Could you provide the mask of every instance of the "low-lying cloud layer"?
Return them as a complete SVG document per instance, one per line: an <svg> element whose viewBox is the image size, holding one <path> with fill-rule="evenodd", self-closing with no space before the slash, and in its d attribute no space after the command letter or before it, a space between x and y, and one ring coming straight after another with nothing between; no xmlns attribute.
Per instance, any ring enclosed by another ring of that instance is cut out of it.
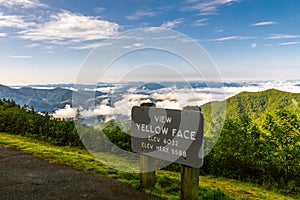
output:
<svg viewBox="0 0 300 200"><path fill-rule="evenodd" d="M119 115L129 118L131 114L131 110L133 106L138 106L143 103L152 102L156 102L156 107L170 109L181 109L186 106L191 106L195 105L200 106L212 101L221 101L233 96L241 92L247 91L248 92L255 92L262 91L273 88L289 92L300 93L300 81L268 81L266 82L232 83L227 83L225 87L207 88L209 87L189 88L164 88L152 91L147 90L142 93L135 94L136 88L132 88L124 90L124 93L120 92L118 100L110 102L108 98L104 100L95 108L87 110L80 110L81 115L84 117L103 116L107 119L112 119ZM59 109L52 115L56 118L70 118L75 117L77 108L72 108L69 104L63 109ZM109 90L113 90L112 85ZM119 85L115 88L120 89Z"/></svg>

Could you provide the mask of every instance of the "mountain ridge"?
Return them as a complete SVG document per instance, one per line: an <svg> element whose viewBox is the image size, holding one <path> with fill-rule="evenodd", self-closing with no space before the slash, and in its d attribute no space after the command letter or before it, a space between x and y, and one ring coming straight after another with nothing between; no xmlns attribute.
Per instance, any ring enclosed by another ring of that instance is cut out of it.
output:
<svg viewBox="0 0 300 200"><path fill-rule="evenodd" d="M12 99L18 104L22 106L26 104L26 105L30 107L32 106L36 111L41 112L45 111L50 113L60 108L64 108L66 104L72 105L72 101L73 93L79 94L87 97L91 96L90 94L94 93L94 96L98 97L104 95L104 93L97 91L96 92L79 90L77 91L73 91L69 89L65 89L60 87L58 87L51 89L40 89L29 87L13 88L0 84L0 98Z"/></svg>

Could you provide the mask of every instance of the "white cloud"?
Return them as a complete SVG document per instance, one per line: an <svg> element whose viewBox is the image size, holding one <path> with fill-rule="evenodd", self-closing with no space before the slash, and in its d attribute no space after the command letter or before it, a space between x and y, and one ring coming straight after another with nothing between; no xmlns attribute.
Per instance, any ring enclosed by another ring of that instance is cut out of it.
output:
<svg viewBox="0 0 300 200"><path fill-rule="evenodd" d="M286 39L299 38L300 36L300 35L294 35L280 34L272 34L268 37L266 38L269 39Z"/></svg>
<svg viewBox="0 0 300 200"><path fill-rule="evenodd" d="M177 96L174 94L170 92L166 94L162 94L156 93L152 94L152 97L157 100L166 100L173 101L177 102L179 100Z"/></svg>
<svg viewBox="0 0 300 200"><path fill-rule="evenodd" d="M291 45L299 44L300 42L295 42L297 41L293 42L285 42L277 44L279 45L284 45L282 46Z"/></svg>
<svg viewBox="0 0 300 200"><path fill-rule="evenodd" d="M177 26L183 23L183 18L178 18L180 19L177 19L165 22L161 25L157 27L151 27L147 28L146 32L147 31L150 32L154 32L166 29L172 29Z"/></svg>
<svg viewBox="0 0 300 200"><path fill-rule="evenodd" d="M122 48L127 49L129 49L143 46L145 44L141 43L134 43L131 45L122 46Z"/></svg>
<svg viewBox="0 0 300 200"><path fill-rule="evenodd" d="M6 7L9 8L19 7L24 8L33 8L44 7L48 7L47 5L42 3L38 0L0 0L0 7L1 5Z"/></svg>
<svg viewBox="0 0 300 200"><path fill-rule="evenodd" d="M28 27L36 25L34 24L36 23L27 22L25 21L23 16L13 15L5 15L4 13L0 12L0 28L6 27L17 28L23 29Z"/></svg>
<svg viewBox="0 0 300 200"><path fill-rule="evenodd" d="M5 37L6 35L6 33L1 33L0 31L0 37Z"/></svg>
<svg viewBox="0 0 300 200"><path fill-rule="evenodd" d="M252 26L264 26L277 24L277 22L271 21L264 21L262 22L258 22L251 25Z"/></svg>
<svg viewBox="0 0 300 200"><path fill-rule="evenodd" d="M95 115L113 115L113 108L109 106L105 105L101 105L99 106L93 111Z"/></svg>
<svg viewBox="0 0 300 200"><path fill-rule="evenodd" d="M256 48L258 46L256 45L258 44L255 43L251 44L252 49L253 48Z"/></svg>
<svg viewBox="0 0 300 200"><path fill-rule="evenodd" d="M113 115L113 108L109 106L105 105L100 105L96 108L92 110L91 109L87 110L81 110L80 113L83 118L96 116L98 115L102 115L109 116ZM65 107L66 108L56 110L52 115L55 118L73 118L76 116L77 110L76 108L72 108L71 106L67 104Z"/></svg>
<svg viewBox="0 0 300 200"><path fill-rule="evenodd" d="M160 26L160 28L167 29L171 29L177 26L182 23L183 23L183 19L182 18L178 18L180 19L177 19L165 22Z"/></svg>
<svg viewBox="0 0 300 200"><path fill-rule="evenodd" d="M199 26L205 26L209 24L206 23L208 19L206 18L201 19L197 20L191 25L196 27Z"/></svg>
<svg viewBox="0 0 300 200"><path fill-rule="evenodd" d="M222 6L223 5L229 5L235 2L239 2L239 0L203 0L199 2L191 1L186 1L186 3L191 3L194 5L189 5L182 8L183 11L190 10L199 12L199 15L213 15L217 13L218 7Z"/></svg>
<svg viewBox="0 0 300 200"><path fill-rule="evenodd" d="M128 20L137 20L143 17L151 17L156 16L160 13L159 12L148 10L137 10L134 14L126 17Z"/></svg>
<svg viewBox="0 0 300 200"><path fill-rule="evenodd" d="M165 101L161 101L156 103L156 107L160 108L171 109L181 109L181 107L179 103L179 102L170 101L168 100L163 100Z"/></svg>
<svg viewBox="0 0 300 200"><path fill-rule="evenodd" d="M255 38L256 37L241 36L226 36L228 37L223 37L210 40L211 41L217 41L219 42L231 40L247 40Z"/></svg>
<svg viewBox="0 0 300 200"><path fill-rule="evenodd" d="M74 43L78 42L91 40L104 39L112 36L118 33L118 30L120 26L116 23L102 20L97 17L90 16L86 16L79 14L72 13L67 11L63 11L60 13L54 14L50 16L50 21L46 22L35 27L30 29L19 32L20 38L35 41L49 41L56 42L68 40Z"/></svg>
<svg viewBox="0 0 300 200"><path fill-rule="evenodd" d="M99 47L108 46L112 45L111 43L107 43L97 42L99 43L94 43L78 46L73 46L69 48L79 50L89 49L93 49Z"/></svg>
<svg viewBox="0 0 300 200"><path fill-rule="evenodd" d="M24 47L30 48L33 48L39 46L40 46L40 44L34 43L30 44L29 44Z"/></svg>
<svg viewBox="0 0 300 200"><path fill-rule="evenodd" d="M10 56L10 58L23 59L31 59L34 57L32 56L17 55L13 55L15 56Z"/></svg>
<svg viewBox="0 0 300 200"><path fill-rule="evenodd" d="M53 114L52 116L55 118L74 118L76 114L77 110L78 109L73 108L69 105L67 105L69 104L65 105L65 108L56 110Z"/></svg>

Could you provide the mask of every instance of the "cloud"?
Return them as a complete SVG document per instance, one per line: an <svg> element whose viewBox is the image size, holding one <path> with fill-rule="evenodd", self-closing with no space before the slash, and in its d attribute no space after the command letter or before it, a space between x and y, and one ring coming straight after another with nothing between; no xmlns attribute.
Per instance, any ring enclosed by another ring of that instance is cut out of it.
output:
<svg viewBox="0 0 300 200"><path fill-rule="evenodd" d="M277 22L271 21L266 21L262 22L258 22L250 25L253 26L264 26L277 24Z"/></svg>
<svg viewBox="0 0 300 200"><path fill-rule="evenodd" d="M31 26L35 26L35 23L25 21L23 16L13 15L5 15L4 13L0 12L0 28L6 27L17 28L23 29Z"/></svg>
<svg viewBox="0 0 300 200"><path fill-rule="evenodd" d="M15 56L10 56L10 58L23 59L31 59L34 57L32 56L17 55L13 55Z"/></svg>
<svg viewBox="0 0 300 200"><path fill-rule="evenodd" d="M183 19L182 18L178 18L180 19L177 19L165 22L160 26L160 28L167 29L171 29L177 26L182 23L183 23Z"/></svg>
<svg viewBox="0 0 300 200"><path fill-rule="evenodd" d="M164 23L157 27L150 27L145 30L149 32L154 32L166 29L172 29L177 26L183 23L183 18L179 18L174 20L164 22Z"/></svg>
<svg viewBox="0 0 300 200"><path fill-rule="evenodd" d="M233 3L241 1L239 0L203 0L199 2L197 1L191 1L190 0L186 1L187 4L191 4L193 5L189 5L182 8L183 11L198 11L199 13L199 15L213 15L217 13L218 7L225 5L230 5Z"/></svg>
<svg viewBox="0 0 300 200"><path fill-rule="evenodd" d="M131 20L137 20L143 17L151 17L156 16L160 13L156 11L146 10L137 10L134 14L126 17L126 19Z"/></svg>
<svg viewBox="0 0 300 200"><path fill-rule="evenodd" d="M33 28L19 32L20 35L19 38L35 41L49 41L54 42L65 41L74 43L79 42L91 40L95 40L108 38L117 34L120 26L116 23L103 20L99 19L99 17L87 16L80 14L73 13L66 11L62 11L62 12L54 14L50 16L50 21L40 24Z"/></svg>
<svg viewBox="0 0 300 200"><path fill-rule="evenodd" d="M251 43L251 48L256 48L258 46L256 45L258 44L254 43L252 45Z"/></svg>
<svg viewBox="0 0 300 200"><path fill-rule="evenodd" d="M297 41L293 42L287 42L279 43L278 45L286 46L287 45L292 45L299 44L300 42L295 42Z"/></svg>
<svg viewBox="0 0 300 200"><path fill-rule="evenodd" d="M241 36L226 36L228 37L223 37L210 40L211 41L217 41L219 42L231 40L246 40L253 39L256 37Z"/></svg>
<svg viewBox="0 0 300 200"><path fill-rule="evenodd" d="M33 8L44 7L48 7L47 5L42 3L38 0L0 0L0 6L3 6L9 8L19 7L24 8Z"/></svg>
<svg viewBox="0 0 300 200"><path fill-rule="evenodd" d="M5 37L6 35L6 33L1 33L0 31L0 37Z"/></svg>
<svg viewBox="0 0 300 200"><path fill-rule="evenodd" d="M299 38L300 36L300 35L294 35L280 34L270 34L270 36L265 39L288 39Z"/></svg>
<svg viewBox="0 0 300 200"><path fill-rule="evenodd" d="M187 102L195 102L200 101L200 102L206 99L207 99L207 95L206 94L196 93L197 94L190 95L187 100Z"/></svg>
<svg viewBox="0 0 300 200"><path fill-rule="evenodd" d="M166 100L162 101L156 103L156 107L160 108L169 109L181 109L181 107L179 103L177 102Z"/></svg>
<svg viewBox="0 0 300 200"><path fill-rule="evenodd" d="M109 106L105 105L99 105L101 106L97 106L97 108L93 111L95 115L113 115L113 108Z"/></svg>
<svg viewBox="0 0 300 200"><path fill-rule="evenodd" d="M24 47L29 48L33 48L39 46L40 46L40 44L34 43L30 44L29 44Z"/></svg>
<svg viewBox="0 0 300 200"><path fill-rule="evenodd" d="M80 113L83 118L85 118L102 115L106 116L110 116L113 115L113 108L109 106L105 105L100 105L96 108L92 110L91 109L87 110L81 110ZM73 118L75 117L77 112L77 108L72 108L69 104L65 105L65 108L56 110L52 115L55 118L65 118L65 119L69 118Z"/></svg>
<svg viewBox="0 0 300 200"><path fill-rule="evenodd" d="M122 48L127 49L129 49L143 46L145 44L141 43L134 43L131 45L122 46Z"/></svg>
<svg viewBox="0 0 300 200"><path fill-rule="evenodd" d="M173 101L177 102L178 101L178 97L174 94L170 92L169 93L163 94L156 93L152 94L152 98L156 99L157 100L166 100Z"/></svg>
<svg viewBox="0 0 300 200"><path fill-rule="evenodd" d="M109 43L106 43L98 42L99 43L94 43L78 46L73 46L69 48L79 50L89 49L93 49L99 47L109 46L113 44Z"/></svg>
<svg viewBox="0 0 300 200"><path fill-rule="evenodd" d="M54 118L74 118L76 114L77 110L78 109L73 108L69 105L67 105L69 104L65 105L65 108L56 110L52 115Z"/></svg>
<svg viewBox="0 0 300 200"><path fill-rule="evenodd" d="M208 18L204 18L202 19L197 20L191 25L195 27L201 26L204 26L209 25L205 22L209 19Z"/></svg>

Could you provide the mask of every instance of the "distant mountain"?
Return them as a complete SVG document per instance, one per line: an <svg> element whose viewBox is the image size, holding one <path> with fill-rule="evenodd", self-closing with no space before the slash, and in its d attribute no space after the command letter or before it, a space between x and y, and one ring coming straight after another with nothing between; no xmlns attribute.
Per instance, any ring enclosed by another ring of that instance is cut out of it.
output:
<svg viewBox="0 0 300 200"><path fill-rule="evenodd" d="M72 105L72 98L73 92L80 95L83 98L90 96L92 92L100 102L102 96L106 94L98 91L94 94L93 92L78 90L80 91L74 91L67 89L58 88L50 89L36 89L29 87L24 87L17 89L11 88L0 84L0 98L12 99L16 101L16 103L22 106L25 104L30 107L32 106L36 111L40 111L53 112L59 108L63 108L67 104Z"/></svg>
<svg viewBox="0 0 300 200"><path fill-rule="evenodd" d="M156 90L161 89L166 87L160 84L154 83L148 83L146 84L145 84L139 87L138 89L145 90L149 90L153 91L151 90Z"/></svg>

